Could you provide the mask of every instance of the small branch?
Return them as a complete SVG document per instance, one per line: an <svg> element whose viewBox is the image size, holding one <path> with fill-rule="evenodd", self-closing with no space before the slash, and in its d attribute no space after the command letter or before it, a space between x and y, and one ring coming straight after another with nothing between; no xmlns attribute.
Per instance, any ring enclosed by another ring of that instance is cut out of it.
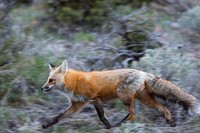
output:
<svg viewBox="0 0 200 133"><path fill-rule="evenodd" d="M5 106L8 98L12 89L13 88L9 88L2 98L0 104L0 106Z"/></svg>

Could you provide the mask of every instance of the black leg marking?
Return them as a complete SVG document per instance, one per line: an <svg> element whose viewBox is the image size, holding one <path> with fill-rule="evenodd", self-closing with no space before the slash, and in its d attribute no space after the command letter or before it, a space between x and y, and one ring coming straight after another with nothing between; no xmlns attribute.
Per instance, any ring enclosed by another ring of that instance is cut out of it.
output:
<svg viewBox="0 0 200 133"><path fill-rule="evenodd" d="M107 119L105 118L104 113L102 102L99 98L95 100L94 103L93 103L99 117L101 121L105 124L106 128L109 128L107 129L111 128L111 126Z"/></svg>

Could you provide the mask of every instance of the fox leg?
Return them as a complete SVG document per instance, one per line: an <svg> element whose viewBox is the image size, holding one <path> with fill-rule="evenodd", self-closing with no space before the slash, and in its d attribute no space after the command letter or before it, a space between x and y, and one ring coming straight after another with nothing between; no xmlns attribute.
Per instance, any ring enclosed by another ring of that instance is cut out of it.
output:
<svg viewBox="0 0 200 133"><path fill-rule="evenodd" d="M163 105L157 101L155 99L152 95L151 96L149 91L150 89L149 83L146 79L145 81L145 89L141 89L139 97L139 101L140 101L144 104L152 108L154 108L158 110L159 112L163 112L165 118L169 123L172 127L176 126L176 122L174 121L170 112L167 107Z"/></svg>
<svg viewBox="0 0 200 133"><path fill-rule="evenodd" d="M172 127L176 126L176 123L172 117L170 112L167 107L157 102L157 105L153 108L157 108L158 111L163 112L164 116L167 121Z"/></svg>
<svg viewBox="0 0 200 133"><path fill-rule="evenodd" d="M136 94L138 100L145 105L147 105L149 107L157 109L158 111L163 113L165 118L169 123L171 126L176 126L176 124L173 119L170 112L169 111L166 106L163 105L157 101L156 101L154 97L152 97L146 89L143 89L142 91Z"/></svg>
<svg viewBox="0 0 200 133"><path fill-rule="evenodd" d="M123 89L125 90L122 92L118 92L118 96L119 98L126 107L128 111L128 113L121 121L116 124L115 125L115 126L119 126L122 122L129 120L130 121L134 119L135 118L135 114L133 106L134 102L134 97L132 93L132 92L127 89Z"/></svg>
<svg viewBox="0 0 200 133"><path fill-rule="evenodd" d="M140 99L140 103L141 102L149 107L157 109L158 111L163 113L165 118L169 123L170 125L174 127L175 125L176 127L176 124L173 119L170 112L169 111L166 106L163 105L156 101L153 97L148 97L150 98L146 101Z"/></svg>
<svg viewBox="0 0 200 133"><path fill-rule="evenodd" d="M85 106L85 102L73 102L72 101L71 106L68 107L65 112L58 115L57 116L50 119L45 122L42 126L44 128L46 128L55 124L62 118L65 117L67 117L75 113L80 110L83 106L84 104Z"/></svg>
<svg viewBox="0 0 200 133"><path fill-rule="evenodd" d="M111 128L111 126L107 119L105 118L104 113L103 106L102 102L100 98L97 98L93 103L98 115L100 119L105 125L107 129Z"/></svg>

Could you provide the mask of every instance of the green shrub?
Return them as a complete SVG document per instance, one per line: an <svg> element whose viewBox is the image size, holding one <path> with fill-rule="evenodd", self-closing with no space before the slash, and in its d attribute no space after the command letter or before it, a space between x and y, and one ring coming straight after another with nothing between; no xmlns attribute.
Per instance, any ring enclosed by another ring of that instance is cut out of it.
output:
<svg viewBox="0 0 200 133"><path fill-rule="evenodd" d="M73 35L73 40L76 42L91 42L95 40L96 36L96 34L92 34L81 32L77 33Z"/></svg>
<svg viewBox="0 0 200 133"><path fill-rule="evenodd" d="M136 6L140 7L141 6L143 2L148 2L151 0L141 0L143 1L135 0L131 1L127 0L122 1L120 0L95 0L91 1L71 0L47 0L49 1L45 1L45 8L48 13L50 18L55 22L65 27L67 25L86 25L91 27L91 28L95 26L99 26L105 21L109 19L112 14L112 11L116 11L117 7L123 8L123 5L125 5L124 10L125 13L130 12L131 8L132 7Z"/></svg>
<svg viewBox="0 0 200 133"><path fill-rule="evenodd" d="M196 28L196 31L199 27L200 23L200 6L197 6L193 8L182 14L183 15L179 18L178 22L182 25L181 26L185 28L190 28L195 30Z"/></svg>
<svg viewBox="0 0 200 133"><path fill-rule="evenodd" d="M182 14L182 16L178 19L178 23L179 23L182 29L182 30L188 39L193 42L199 42L200 33L199 29L200 23L200 6L197 6L193 8Z"/></svg>

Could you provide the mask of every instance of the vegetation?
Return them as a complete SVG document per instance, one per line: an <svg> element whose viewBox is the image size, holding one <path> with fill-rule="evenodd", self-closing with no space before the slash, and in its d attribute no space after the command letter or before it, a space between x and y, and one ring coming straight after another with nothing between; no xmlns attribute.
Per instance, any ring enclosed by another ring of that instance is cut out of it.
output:
<svg viewBox="0 0 200 133"><path fill-rule="evenodd" d="M84 108L82 112L64 120L48 129L45 130L41 128L41 122L45 117L49 117L57 114L66 108L68 104L66 97L55 91L45 94L40 91L41 86L45 83L48 75L48 68L47 63L52 63L58 65L62 60L67 58L71 68L87 71L123 68L132 68L146 71L155 74L159 77L169 80L178 85L186 91L194 95L200 100L200 87L199 83L200 75L199 32L198 27L200 23L199 6L200 4L198 0L190 1L182 0L184 1L154 0L126 0L122 1L118 0L96 0L92 1L80 0L43 0L39 1L27 0L2 0L0 3L0 54L0 132L56 132L60 133L65 132L107 132L99 120L94 109L89 105ZM179 105L173 106L167 101L161 101L166 105L168 105L179 126L176 128L167 127L167 122L163 121L161 114L135 102L135 108L137 116L134 122L125 123L118 127L111 129L110 132L174 132L178 131L183 132L187 130L193 131L200 131L199 126L200 121L199 117L188 117ZM119 120L126 114L126 110L119 100L114 100L105 105L105 113L112 124Z"/></svg>
<svg viewBox="0 0 200 133"><path fill-rule="evenodd" d="M183 28L183 33L187 35L185 36L189 36L187 38L194 43L198 43L199 41L195 39L199 37L200 33L198 29L198 28L200 24L200 18L197 16L199 16L200 6L197 6L189 10L183 14L182 15L178 20L178 21L180 24L181 28ZM190 20L192 19L193 21Z"/></svg>
<svg viewBox="0 0 200 133"><path fill-rule="evenodd" d="M77 25L85 26L91 29L101 26L105 21L109 21L109 19L112 19L113 11L118 10L119 10L124 7L127 7L120 13L126 12L127 8L130 11L131 8L136 7L140 7L143 2L148 2L151 0L144 0L140 1L136 0L131 1L127 0L122 1L120 0L109 0L111 1L103 0L84 1L78 0L66 0L68 1L62 0L49 0L45 2L46 10L48 13L50 18L54 23L58 24L62 27L68 27L68 29L71 25L74 29Z"/></svg>

